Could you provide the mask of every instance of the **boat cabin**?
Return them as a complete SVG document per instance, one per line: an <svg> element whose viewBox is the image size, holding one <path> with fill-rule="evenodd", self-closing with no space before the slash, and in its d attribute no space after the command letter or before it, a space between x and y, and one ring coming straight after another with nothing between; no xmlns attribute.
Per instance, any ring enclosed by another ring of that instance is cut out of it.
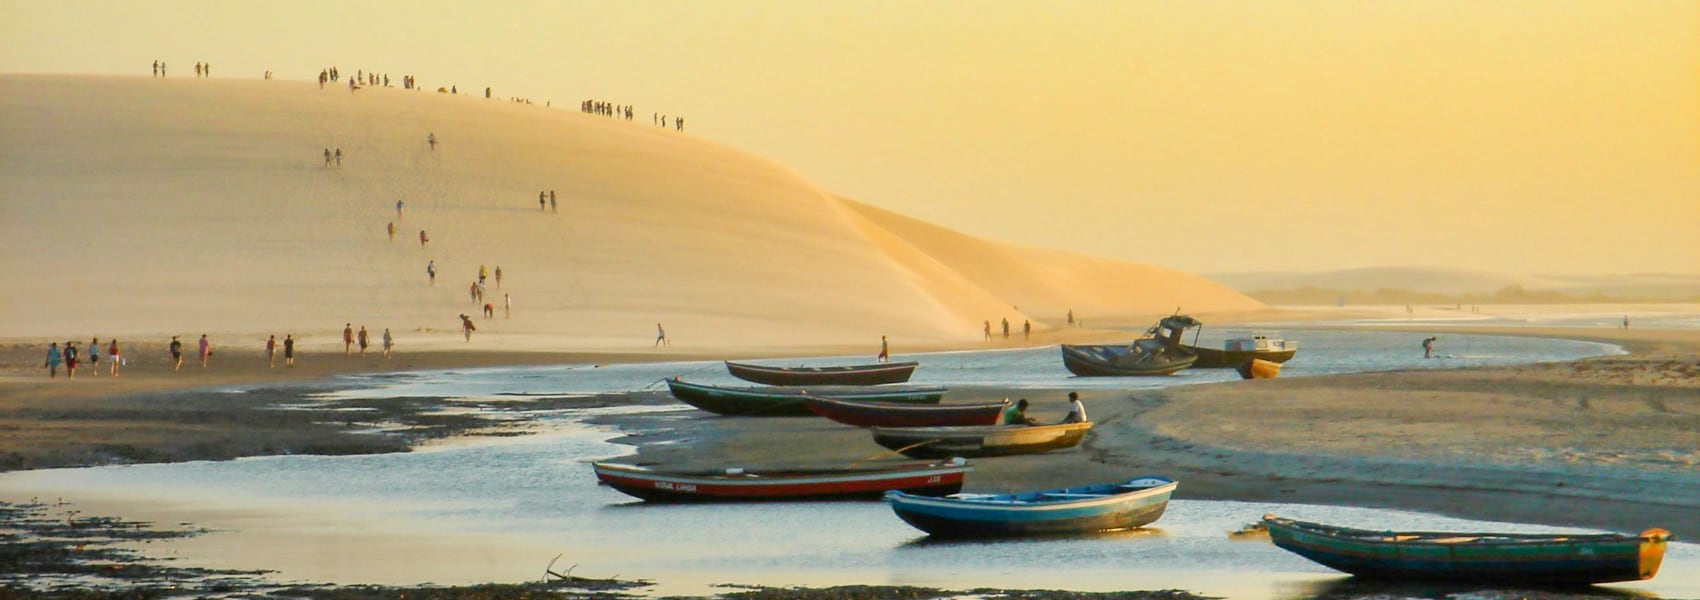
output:
<svg viewBox="0 0 1700 600"><path fill-rule="evenodd" d="M1296 350L1298 345L1298 341L1290 341L1261 334L1257 334L1250 338L1230 338L1224 342L1224 350L1231 352L1244 351L1273 352Z"/></svg>

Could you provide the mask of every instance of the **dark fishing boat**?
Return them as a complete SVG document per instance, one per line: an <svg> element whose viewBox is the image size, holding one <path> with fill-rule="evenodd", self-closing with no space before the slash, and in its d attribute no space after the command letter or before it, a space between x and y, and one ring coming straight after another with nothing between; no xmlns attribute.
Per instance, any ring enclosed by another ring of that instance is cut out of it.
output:
<svg viewBox="0 0 1700 600"><path fill-rule="evenodd" d="M1577 585L1650 579L1658 572L1670 533L1652 528L1638 535L1606 534L1538 534L1374 531L1333 526L1265 515L1262 519L1275 545L1328 567L1366 578L1459 582L1490 582L1496 584Z"/></svg>
<svg viewBox="0 0 1700 600"><path fill-rule="evenodd" d="M727 387L685 382L676 377L665 380L675 398L705 411L732 416L806 416L814 414L805 405L805 400L815 396L837 399L915 404L934 404L939 402L948 389L935 386L864 387L860 386L772 387Z"/></svg>
<svg viewBox="0 0 1700 600"><path fill-rule="evenodd" d="M992 425L1009 404L1008 400L996 402L965 404L928 404L877 402L832 398L810 397L805 402L807 409L816 414L838 422L861 427L910 427Z"/></svg>
<svg viewBox="0 0 1700 600"><path fill-rule="evenodd" d="M761 384L785 386L836 385L875 385L907 382L919 363L913 362L889 363L832 367L777 367L725 361L726 366L730 374L737 378Z"/></svg>
<svg viewBox="0 0 1700 600"><path fill-rule="evenodd" d="M592 463L598 480L623 493L651 502L758 501L797 500L875 499L885 492L894 490L924 496L953 494L960 491L966 474L974 469L964 461L957 460L937 463L900 463L859 467L760 469L755 468L667 469L606 462Z"/></svg>
<svg viewBox="0 0 1700 600"><path fill-rule="evenodd" d="M1298 342L1265 335L1255 335L1250 338L1232 338L1224 341L1224 348L1218 349L1181 344L1181 348L1199 357L1190 368L1237 368L1253 358L1279 364L1286 362L1294 357L1298 348Z"/></svg>
<svg viewBox="0 0 1700 600"><path fill-rule="evenodd" d="M960 456L971 457L1028 454L1068 448L1078 445L1093 424L1089 422L1046 425L1006 425L939 427L872 427L871 432L875 442L882 446L912 457L925 458Z"/></svg>
<svg viewBox="0 0 1700 600"><path fill-rule="evenodd" d="M944 497L921 497L898 491L888 492L884 498L902 520L931 535L942 537L970 537L1075 534L1136 528L1152 523L1162 515L1177 482L1160 477L1141 477L1125 482L999 495L957 494Z"/></svg>
<svg viewBox="0 0 1700 600"><path fill-rule="evenodd" d="M1198 358L1180 344L1181 337L1187 328L1199 326L1199 322L1185 315L1175 315L1165 318L1152 328L1152 337L1139 339L1128 344L1106 345L1061 345L1061 353L1065 367L1076 376L1153 376L1168 375L1193 365Z"/></svg>

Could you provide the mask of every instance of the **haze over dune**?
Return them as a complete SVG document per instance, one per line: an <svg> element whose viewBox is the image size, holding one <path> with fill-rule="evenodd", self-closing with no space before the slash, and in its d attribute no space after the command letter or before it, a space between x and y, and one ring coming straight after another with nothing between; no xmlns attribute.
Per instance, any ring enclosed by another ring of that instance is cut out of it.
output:
<svg viewBox="0 0 1700 600"><path fill-rule="evenodd" d="M1310 288L1341 291L1399 290L1431 294L1492 294L1510 288L1567 294L1579 297L1602 296L1623 299L1654 301L1700 297L1700 274L1642 273L1615 275L1573 275L1553 274L1517 275L1470 269L1410 266L1311 272L1222 273L1208 275L1211 279L1245 292Z"/></svg>
<svg viewBox="0 0 1700 600"><path fill-rule="evenodd" d="M496 319L475 318L482 332L501 332L503 345L533 344L562 349L647 348L659 320L674 339L697 347L746 348L875 343L882 333L910 343L950 343L978 339L982 320L1060 322L1070 306L1086 317L1163 313L1180 304L1193 313L1253 310L1261 304L1207 280L1163 269L977 239L835 197L777 164L679 132L571 110L449 94L286 81L0 75L1 264L13 282L0 293L0 331L12 338L286 333L326 335L347 323L458 342L456 314L481 312L468 294L481 266L504 269L504 286L486 285ZM538 210L540 190L556 191L560 213ZM342 167L324 166L325 148L343 152ZM503 320L503 293L513 294L514 317ZM434 258L439 273L433 286L424 267ZM392 220L399 230L392 242L384 230Z"/></svg>

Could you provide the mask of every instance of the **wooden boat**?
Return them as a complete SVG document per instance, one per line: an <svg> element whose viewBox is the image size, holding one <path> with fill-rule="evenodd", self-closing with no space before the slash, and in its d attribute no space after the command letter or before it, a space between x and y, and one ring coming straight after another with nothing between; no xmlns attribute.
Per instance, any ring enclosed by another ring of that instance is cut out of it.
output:
<svg viewBox="0 0 1700 600"><path fill-rule="evenodd" d="M726 366L730 374L737 378L760 384L787 386L834 385L875 385L907 382L919 363L913 362L889 363L833 367L777 367L725 361Z"/></svg>
<svg viewBox="0 0 1700 600"><path fill-rule="evenodd" d="M651 502L682 501L760 501L842 499L875 499L885 492L895 490L922 496L952 494L961 490L966 473L973 470L964 460L931 463L902 463L860 467L808 469L755 469L725 468L701 470L666 469L607 462L592 463L598 480L623 493Z"/></svg>
<svg viewBox="0 0 1700 600"><path fill-rule="evenodd" d="M1567 585L1578 585L1651 579L1658 571L1670 533L1654 528L1637 535L1605 534L1537 534L1373 531L1333 526L1265 515L1263 519L1274 545L1334 569L1362 577L1412 580Z"/></svg>
<svg viewBox="0 0 1700 600"><path fill-rule="evenodd" d="M1243 363L1235 369L1243 379L1268 379L1278 377L1282 367L1281 363L1263 360L1264 359L1252 358Z"/></svg>
<svg viewBox="0 0 1700 600"><path fill-rule="evenodd" d="M1061 345L1061 351L1065 368L1077 376L1153 376L1168 375L1193 365L1198 357L1181 346L1180 339L1186 328L1199 326L1199 322L1185 315L1174 315L1163 319L1151 331L1154 335L1127 344L1105 345Z"/></svg>
<svg viewBox="0 0 1700 600"><path fill-rule="evenodd" d="M801 388L785 387L724 387L685 382L676 377L665 381L675 398L700 409L722 415L743 416L806 416L814 414L805 406L805 400L816 395L837 399L917 404L937 403L946 392L946 388L934 386L906 386L887 388L874 388L858 386L825 386Z"/></svg>
<svg viewBox="0 0 1700 600"><path fill-rule="evenodd" d="M960 456L969 457L1010 455L1037 453L1077 446L1093 425L1089 422L1046 425L1004 425L937 427L872 427L871 431L875 442L906 455L919 458Z"/></svg>
<svg viewBox="0 0 1700 600"><path fill-rule="evenodd" d="M1224 341L1224 347L1220 349L1209 348L1182 344L1182 348L1198 357L1192 368L1237 368L1249 360L1258 359L1279 364L1286 362L1294 357L1298 348L1298 342L1265 335L1255 335L1250 338L1232 338Z"/></svg>
<svg viewBox="0 0 1700 600"><path fill-rule="evenodd" d="M944 497L922 497L895 491L886 493L884 499L903 521L931 535L943 537L967 537L1074 534L1137 528L1156 521L1163 513L1177 482L1160 477L1141 477L1126 482L1000 495L956 494Z"/></svg>
<svg viewBox="0 0 1700 600"><path fill-rule="evenodd" d="M855 426L909 427L993 425L1003 410L1009 405L1009 401L967 404L929 404L874 402L833 398L811 397L805 400L806 408L813 413L841 423Z"/></svg>

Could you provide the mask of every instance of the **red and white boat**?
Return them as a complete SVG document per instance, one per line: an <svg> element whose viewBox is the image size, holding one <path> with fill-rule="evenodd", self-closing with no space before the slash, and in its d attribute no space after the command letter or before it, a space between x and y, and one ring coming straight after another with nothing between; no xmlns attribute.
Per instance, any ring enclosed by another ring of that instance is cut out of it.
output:
<svg viewBox="0 0 1700 600"><path fill-rule="evenodd" d="M916 495L943 496L960 492L966 475L972 468L959 458L950 461L921 463L914 462L890 463L857 467L748 469L738 468L694 469L668 469L607 462L592 463L600 482L629 495L652 502L878 499L887 491L897 490Z"/></svg>

